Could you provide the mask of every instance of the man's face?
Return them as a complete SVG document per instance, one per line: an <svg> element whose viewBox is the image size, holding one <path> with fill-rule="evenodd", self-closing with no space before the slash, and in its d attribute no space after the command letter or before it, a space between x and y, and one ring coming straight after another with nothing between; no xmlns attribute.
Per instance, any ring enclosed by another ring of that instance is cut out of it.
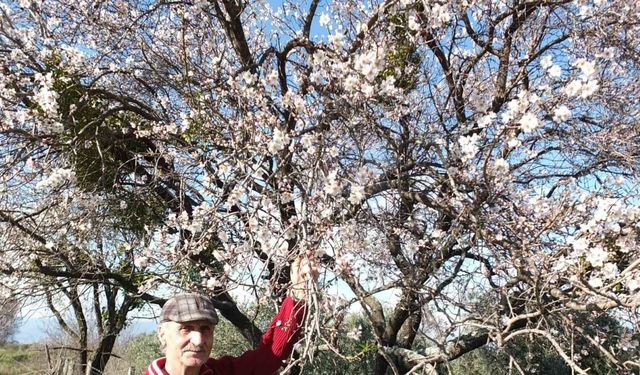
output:
<svg viewBox="0 0 640 375"><path fill-rule="evenodd" d="M163 324L160 335L165 344L165 353L167 360L167 365L183 367L187 368L192 367L201 367L208 359L212 348L213 338L213 326L210 322L203 320L180 323L176 322L168 322Z"/></svg>

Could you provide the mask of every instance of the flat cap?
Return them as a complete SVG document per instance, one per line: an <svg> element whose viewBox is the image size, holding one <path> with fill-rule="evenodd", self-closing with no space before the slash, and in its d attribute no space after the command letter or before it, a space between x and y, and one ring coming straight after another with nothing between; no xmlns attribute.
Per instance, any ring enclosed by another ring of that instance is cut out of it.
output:
<svg viewBox="0 0 640 375"><path fill-rule="evenodd" d="M177 294L165 302L162 308L159 321L163 322L172 321L180 323L199 320L205 320L210 322L214 325L218 323L218 317L212 302L210 299L202 295L194 293Z"/></svg>

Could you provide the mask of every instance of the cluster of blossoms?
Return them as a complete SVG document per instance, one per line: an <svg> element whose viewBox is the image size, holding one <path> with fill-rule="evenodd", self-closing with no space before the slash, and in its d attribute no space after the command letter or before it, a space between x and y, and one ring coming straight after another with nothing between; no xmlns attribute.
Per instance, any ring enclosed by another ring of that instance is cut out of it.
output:
<svg viewBox="0 0 640 375"><path fill-rule="evenodd" d="M273 154L286 148L290 144L290 139L286 132L278 128L276 128L273 135L272 139L268 146L269 152Z"/></svg>
<svg viewBox="0 0 640 375"><path fill-rule="evenodd" d="M591 270L588 282L592 288L601 288L610 282L622 282L632 295L640 288L640 281L638 273L632 270L622 270L618 267L622 259L626 259L628 254L632 253L637 246L637 237L638 229L636 224L640 218L640 209L623 205L619 200L601 199L594 210L590 220L586 222L568 242L571 246L571 250L566 257L562 257L553 268L558 271L576 270L581 264L581 260L585 260L587 268Z"/></svg>
<svg viewBox="0 0 640 375"><path fill-rule="evenodd" d="M599 85L597 77L595 77L596 71L596 67L595 62L582 59L578 59L574 65L579 68L580 72L579 77L567 83L563 90L566 95L570 97L577 97L585 99L591 96L599 89Z"/></svg>
<svg viewBox="0 0 640 375"><path fill-rule="evenodd" d="M40 73L36 73L34 78L38 85L34 93L33 98L40 106L47 116L55 118L58 112L58 101L59 93L52 88L54 81L51 72L44 75Z"/></svg>
<svg viewBox="0 0 640 375"><path fill-rule="evenodd" d="M549 76L550 77L555 79L560 78L562 74L562 70L560 66L556 64L554 64L553 59L551 55L546 55L545 57L541 59L540 64L542 68L546 71Z"/></svg>
<svg viewBox="0 0 640 375"><path fill-rule="evenodd" d="M45 178L39 181L36 185L36 189L43 189L41 190L50 189L55 189L66 183L73 181L75 177L75 173L72 169L64 168L56 168Z"/></svg>

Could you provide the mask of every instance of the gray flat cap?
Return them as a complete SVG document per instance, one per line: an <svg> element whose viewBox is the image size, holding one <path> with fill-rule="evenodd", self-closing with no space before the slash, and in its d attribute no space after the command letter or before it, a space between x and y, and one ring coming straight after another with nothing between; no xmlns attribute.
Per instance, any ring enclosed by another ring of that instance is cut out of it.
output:
<svg viewBox="0 0 640 375"><path fill-rule="evenodd" d="M218 323L218 317L211 300L205 296L194 293L185 293L176 295L171 298L163 305L160 317L161 322L173 321L181 323L199 320L205 320L210 322L214 325Z"/></svg>

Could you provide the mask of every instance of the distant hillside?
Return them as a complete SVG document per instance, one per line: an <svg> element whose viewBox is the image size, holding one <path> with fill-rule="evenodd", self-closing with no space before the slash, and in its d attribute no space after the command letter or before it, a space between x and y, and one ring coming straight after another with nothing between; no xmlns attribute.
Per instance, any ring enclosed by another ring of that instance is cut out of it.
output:
<svg viewBox="0 0 640 375"><path fill-rule="evenodd" d="M27 344L41 342L53 333L58 331L56 319L49 317L45 317L41 318L34 318L22 321L13 339L16 343L23 344ZM137 334L145 332L150 332L155 330L156 323L154 321L146 320L137 320L126 330L131 334ZM1 371L0 375L5 375Z"/></svg>
<svg viewBox="0 0 640 375"><path fill-rule="evenodd" d="M23 320L21 323L13 339L16 343L25 344L34 343L42 340L47 337L49 333L51 333L55 326L55 319L51 318L33 318L35 319Z"/></svg>

